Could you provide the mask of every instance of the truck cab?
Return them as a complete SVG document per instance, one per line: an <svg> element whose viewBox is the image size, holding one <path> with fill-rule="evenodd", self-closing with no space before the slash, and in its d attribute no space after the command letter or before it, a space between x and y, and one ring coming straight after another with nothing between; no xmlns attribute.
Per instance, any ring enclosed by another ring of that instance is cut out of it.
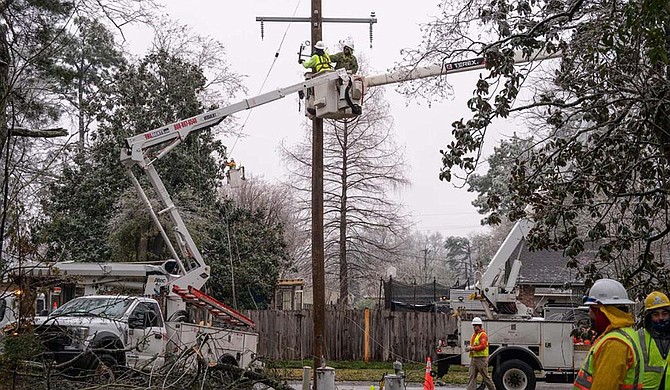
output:
<svg viewBox="0 0 670 390"><path fill-rule="evenodd" d="M67 363L72 367L82 369L94 369L102 364L109 366L127 366L139 368L149 363L161 364L164 358L165 343L167 334L158 302L151 298L119 296L92 295L73 299L45 317L36 318L36 331L49 356L58 363Z"/></svg>

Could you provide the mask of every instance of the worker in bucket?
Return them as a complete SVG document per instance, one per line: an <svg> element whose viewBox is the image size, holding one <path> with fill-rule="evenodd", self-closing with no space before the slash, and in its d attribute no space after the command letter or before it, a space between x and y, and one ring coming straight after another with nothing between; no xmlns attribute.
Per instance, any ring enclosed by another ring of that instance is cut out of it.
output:
<svg viewBox="0 0 670 390"><path fill-rule="evenodd" d="M342 51L334 54L330 57L331 61L335 64L335 69L344 68L348 72L355 75L358 71L359 65L358 67L357 58L353 55L354 48L354 44L352 39L348 39L340 43L342 46Z"/></svg>
<svg viewBox="0 0 670 390"><path fill-rule="evenodd" d="M301 64L306 68L311 68L313 73L317 73L321 71L326 70L332 69L331 60L329 54L325 50L325 46L323 41L318 41L314 46L314 54L306 61L301 58L297 61Z"/></svg>
<svg viewBox="0 0 670 390"><path fill-rule="evenodd" d="M644 313L643 326L638 332L639 341L642 347L643 360L645 368L643 380L643 389L670 389L670 374L667 370L670 346L670 301L665 293L654 291L647 296L644 302Z"/></svg>
<svg viewBox="0 0 670 390"><path fill-rule="evenodd" d="M488 372L488 364L489 348L488 337L486 333L483 329L483 323L482 319L478 317L473 317L472 324L474 332L471 338L470 343L465 349L471 359L469 369L469 376L467 390L475 390L477 386L476 380L479 373L482 377L484 382L489 390L495 390L495 386Z"/></svg>
<svg viewBox="0 0 670 390"><path fill-rule="evenodd" d="M596 281L591 288L584 302L589 308L589 316L598 337L590 349L573 385L573 389L582 390L590 389L597 390L642 389L642 383L644 375L644 363L641 358L642 350L637 333L632 327L634 321L631 313L635 302L629 299L626 289L616 280L604 278Z"/></svg>

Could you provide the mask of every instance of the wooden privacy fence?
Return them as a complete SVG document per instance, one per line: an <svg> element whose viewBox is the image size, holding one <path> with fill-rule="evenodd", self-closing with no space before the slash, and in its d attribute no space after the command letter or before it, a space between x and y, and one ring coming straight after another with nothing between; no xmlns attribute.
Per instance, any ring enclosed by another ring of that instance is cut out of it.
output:
<svg viewBox="0 0 670 390"><path fill-rule="evenodd" d="M391 361L398 357L405 361L425 362L426 357L434 354L437 339L446 339L446 334L454 333L456 326L456 319L444 313L405 312L371 309L369 325L369 352L371 361ZM259 336L258 355L277 360L299 360L312 358L313 338L313 325L312 312L307 310L292 311L263 310L246 313L255 321ZM363 360L365 349L365 310L349 310L330 308L326 310L326 360Z"/></svg>

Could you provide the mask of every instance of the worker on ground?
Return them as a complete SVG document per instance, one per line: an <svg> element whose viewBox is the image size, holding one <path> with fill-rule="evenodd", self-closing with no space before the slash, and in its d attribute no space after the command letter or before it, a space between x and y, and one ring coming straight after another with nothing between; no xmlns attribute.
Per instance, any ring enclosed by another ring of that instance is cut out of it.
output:
<svg viewBox="0 0 670 390"><path fill-rule="evenodd" d="M332 55L330 58L333 63L335 63L335 69L345 68L349 73L356 74L358 71L358 65L356 57L353 54L354 49L354 45L352 40L348 40L343 43L343 51Z"/></svg>
<svg viewBox="0 0 670 390"><path fill-rule="evenodd" d="M301 64L306 68L311 68L313 73L317 73L323 70L327 70L332 69L331 60L329 54L325 50L325 46L322 41L318 41L314 46L314 54L306 61L301 58L297 61Z"/></svg>
<svg viewBox="0 0 670 390"><path fill-rule="evenodd" d="M644 302L644 315L643 326L638 332L639 341L642 347L642 353L645 370L643 380L643 389L670 389L670 378L668 378L668 363L670 344L670 301L667 296L663 292L654 291L647 296Z"/></svg>
<svg viewBox="0 0 670 390"><path fill-rule="evenodd" d="M627 292L621 283L615 280L606 278L597 280L591 288L585 302L588 307L594 331L599 335L590 349L573 385L573 389L582 390L590 389L597 390L617 390L626 389L635 390L642 389L642 382L644 374L644 365L641 359L642 353L637 333L632 327L634 321L631 313L634 302L628 298Z"/></svg>
<svg viewBox="0 0 670 390"><path fill-rule="evenodd" d="M472 324L474 332L471 338L469 346L466 347L466 352L468 352L471 359L469 369L469 378L467 388L467 390L475 390L477 386L476 380L479 373L482 377L484 382L489 390L495 390L495 386L488 373L488 364L489 348L488 337L486 333L483 329L483 321L478 317L473 317Z"/></svg>

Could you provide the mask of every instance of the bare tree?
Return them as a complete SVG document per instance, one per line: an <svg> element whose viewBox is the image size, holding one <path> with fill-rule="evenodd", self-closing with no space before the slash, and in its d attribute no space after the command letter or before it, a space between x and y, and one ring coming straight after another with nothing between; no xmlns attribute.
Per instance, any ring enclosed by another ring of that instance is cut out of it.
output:
<svg viewBox="0 0 670 390"><path fill-rule="evenodd" d="M223 187L221 192L223 196L232 199L239 207L247 209L253 212L257 210L263 210L267 223L272 225L280 223L283 227L284 237L291 262L284 267L281 277L289 277L296 274L304 274L310 269L309 238L309 233L300 228L302 222L300 216L294 212L294 204L296 200L293 191L285 183L272 184L258 178L251 177L244 181L239 188Z"/></svg>
<svg viewBox="0 0 670 390"><path fill-rule="evenodd" d="M404 171L403 150L394 143L392 135L392 119L389 114L388 104L383 100L383 91L378 89L371 92L365 99L365 113L354 119L338 121L327 120L324 136L324 228L326 263L326 273L339 275L340 295L343 304L347 303L352 281L375 273L377 264L385 262L390 253L398 251L397 241L387 238L401 235L407 222L401 207L390 198L390 191L408 184ZM291 185L297 190L300 200L298 208L305 216L310 206L311 140L306 140L290 149L283 147L284 156L292 173Z"/></svg>
<svg viewBox="0 0 670 390"><path fill-rule="evenodd" d="M397 272L397 278L408 283L418 283L423 284L432 282L434 280L443 285L452 285L458 277L459 273L458 269L448 262L447 256L448 254L444 244L446 239L438 232L417 232L415 231L407 234L402 244L403 249L396 262Z"/></svg>

